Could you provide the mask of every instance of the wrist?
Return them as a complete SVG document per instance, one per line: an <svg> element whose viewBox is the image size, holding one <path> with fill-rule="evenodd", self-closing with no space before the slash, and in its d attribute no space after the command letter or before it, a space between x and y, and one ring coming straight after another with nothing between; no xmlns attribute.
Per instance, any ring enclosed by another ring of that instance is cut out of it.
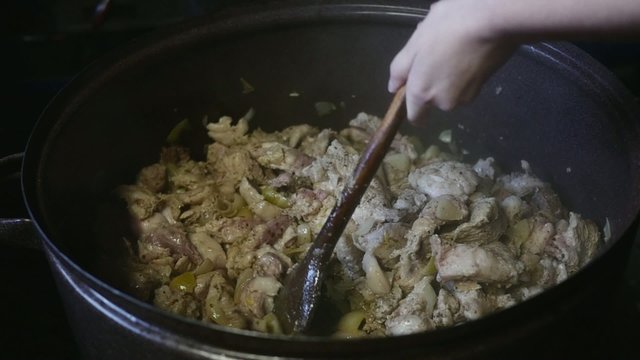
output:
<svg viewBox="0 0 640 360"><path fill-rule="evenodd" d="M505 0L485 0L481 1L467 0L463 0L470 4L474 2L473 14L469 14L474 18L475 23L475 27L479 38L486 41L517 41L514 30L509 17L505 16Z"/></svg>

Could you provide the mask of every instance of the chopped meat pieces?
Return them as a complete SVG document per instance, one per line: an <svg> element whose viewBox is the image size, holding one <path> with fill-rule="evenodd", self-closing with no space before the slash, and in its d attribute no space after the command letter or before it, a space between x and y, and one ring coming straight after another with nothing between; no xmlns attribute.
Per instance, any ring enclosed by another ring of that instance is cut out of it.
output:
<svg viewBox="0 0 640 360"><path fill-rule="evenodd" d="M470 165L458 162L450 161L432 162L431 163L410 173L408 177L409 183L417 190L432 197L437 197L443 195L468 196L474 192L479 182L478 176Z"/></svg>
<svg viewBox="0 0 640 360"><path fill-rule="evenodd" d="M382 164L337 243L325 282L328 301L345 314L340 326L351 325L350 334L377 336L403 335L461 324L509 307L565 280L593 258L603 240L598 226L564 206L550 185L533 175L529 164L523 160L521 172L503 173L493 157L477 160L473 165L461 162L461 155L445 151L434 145L423 147L416 138L397 134ZM227 116L205 127L213 142L206 147L206 162L192 159L186 148L173 146L162 149L159 161L141 169L134 184L120 186L116 193L127 203L135 237L125 239L130 256L124 263L129 293L160 308L179 315L234 328L278 333L280 328L272 309L274 300L289 270L302 260L350 178L362 151L382 120L362 112L341 131L300 124L276 132L250 130L252 111L237 122Z"/></svg>
<svg viewBox="0 0 640 360"><path fill-rule="evenodd" d="M431 239L431 244L436 260L439 281L462 280L471 280L483 283L489 283L511 285L516 283L523 266L507 246L497 241L482 245L477 243L471 244L464 244L448 243L435 234Z"/></svg>

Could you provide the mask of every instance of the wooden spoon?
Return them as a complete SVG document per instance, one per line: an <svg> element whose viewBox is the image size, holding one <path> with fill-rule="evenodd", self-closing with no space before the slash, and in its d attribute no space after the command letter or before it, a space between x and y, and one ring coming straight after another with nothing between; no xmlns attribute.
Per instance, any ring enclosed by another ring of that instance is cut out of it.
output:
<svg viewBox="0 0 640 360"><path fill-rule="evenodd" d="M284 285L276 296L274 311L285 333L303 333L307 330L318 302L326 269L336 244L359 202L375 174L403 120L406 116L405 97L405 89L403 85L396 93L380 126L370 140L353 173L346 183L342 192L319 234L315 239L303 260L294 267L285 278Z"/></svg>

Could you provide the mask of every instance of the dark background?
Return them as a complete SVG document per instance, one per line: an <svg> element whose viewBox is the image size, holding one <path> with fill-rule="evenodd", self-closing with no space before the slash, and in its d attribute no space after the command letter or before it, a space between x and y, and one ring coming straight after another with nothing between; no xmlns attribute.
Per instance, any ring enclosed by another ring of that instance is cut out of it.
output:
<svg viewBox="0 0 640 360"><path fill-rule="evenodd" d="M4 0L0 6L2 61L1 71L0 158L23 151L31 129L47 104L72 77L101 55L135 37L156 29L194 17L221 10L231 6L241 7L258 1L243 0L127 0L105 1L83 0ZM3 332L0 359L78 359L77 350L44 255L38 250L4 244L0 254L1 288L0 305L0 322ZM608 358L617 359L640 358L637 342L640 332L640 242L636 241L631 256L626 278L618 293L610 294L616 297L616 308L603 310L611 312L608 335L602 342L607 348ZM576 43L609 68L636 96L640 98L640 43L584 43ZM17 176L0 175L0 218L27 217L26 212L22 206ZM96 11L100 4L106 5L106 12Z"/></svg>

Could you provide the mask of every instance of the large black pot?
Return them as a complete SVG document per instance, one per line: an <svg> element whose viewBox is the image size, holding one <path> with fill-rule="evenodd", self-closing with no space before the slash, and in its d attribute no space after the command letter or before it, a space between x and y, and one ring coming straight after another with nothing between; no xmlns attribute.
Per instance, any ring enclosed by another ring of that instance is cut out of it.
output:
<svg viewBox="0 0 640 360"><path fill-rule="evenodd" d="M620 279L635 232L635 220L639 207L639 111L632 99L612 75L583 52L567 44L540 44L524 47L489 81L476 101L458 111L435 115L428 129L404 128L429 140L443 128L451 128L470 159L492 154L504 169L518 169L522 158L529 161L535 173L553 184L569 207L604 225L607 218L611 225L612 239L592 263L560 285L517 306L461 326L422 334L390 338L341 341L322 338L268 336L203 324L164 313L121 292L96 268L99 244L95 224L103 214L101 207L117 185L131 182L139 168L155 161L169 129L186 117L199 121L205 114L212 118L225 114L237 117L253 107L257 114L252 124L271 131L295 122L340 127L359 111L382 114L391 96L385 91L389 63L426 11L391 1L354 5L333 2L255 10L186 24L136 42L106 57L78 76L49 106L35 127L27 148L23 168L23 190L30 214L41 236L82 353L89 359L175 359L295 357L314 358L482 358L555 356L591 351L601 331L600 320L605 317L610 293ZM345 105L330 117L318 118L312 105L322 99ZM193 134L193 151L202 152L203 134ZM241 78L252 84L256 91L243 95ZM294 90L302 96L289 97Z"/></svg>

